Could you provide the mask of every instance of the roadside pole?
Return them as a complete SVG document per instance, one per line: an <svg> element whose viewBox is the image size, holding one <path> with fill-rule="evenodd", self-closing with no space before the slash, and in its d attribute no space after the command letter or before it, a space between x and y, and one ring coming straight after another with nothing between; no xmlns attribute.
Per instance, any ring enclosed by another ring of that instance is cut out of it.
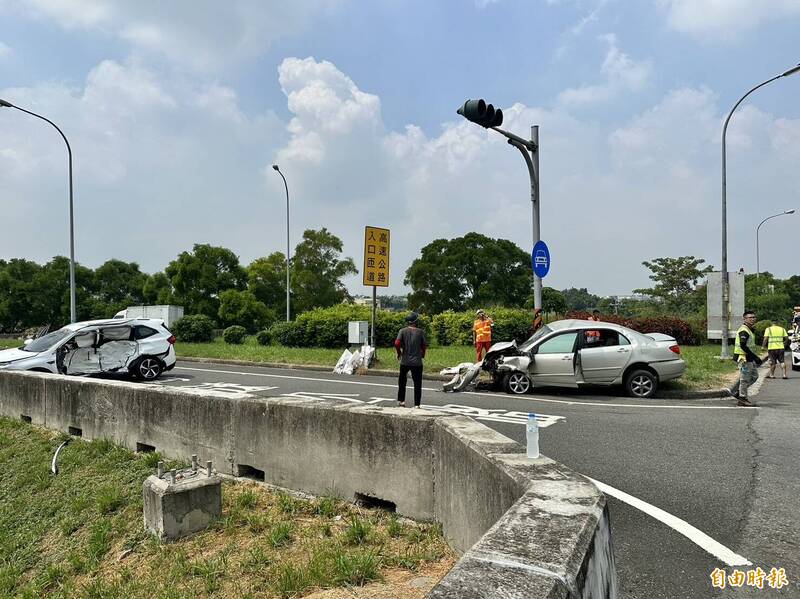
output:
<svg viewBox="0 0 800 599"><path fill-rule="evenodd" d="M375 349L375 333L376 311L376 291L377 287L373 285L372 288L372 312L371 335L371 339L370 344L373 349ZM377 350L375 354L377 358Z"/></svg>

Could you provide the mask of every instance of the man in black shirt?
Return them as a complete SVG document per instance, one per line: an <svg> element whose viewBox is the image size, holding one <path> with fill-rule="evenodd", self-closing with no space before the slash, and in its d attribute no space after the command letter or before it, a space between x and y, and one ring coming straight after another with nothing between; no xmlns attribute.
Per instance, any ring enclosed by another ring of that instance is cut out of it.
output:
<svg viewBox="0 0 800 599"><path fill-rule="evenodd" d="M395 344L397 357L400 361L400 366L397 397L399 406L405 407L405 396L407 380L407 373L411 373L414 386L414 398L415 408L419 408L421 403L423 360L428 344L424 331L418 328L418 316L417 312L411 312L406 318L407 326L399 330Z"/></svg>

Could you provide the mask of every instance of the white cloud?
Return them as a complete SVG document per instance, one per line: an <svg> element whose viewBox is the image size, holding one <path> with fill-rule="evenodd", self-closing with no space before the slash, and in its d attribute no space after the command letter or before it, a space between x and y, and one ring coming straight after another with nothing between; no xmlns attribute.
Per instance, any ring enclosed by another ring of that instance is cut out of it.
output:
<svg viewBox="0 0 800 599"><path fill-rule="evenodd" d="M527 170L520 154L499 135L458 119L431 133L412 123L400 130L388 130L383 121L380 101L332 63L311 58L288 58L279 66L278 75L292 117L284 123L266 109L253 116L241 108L234 89L215 83L200 83L164 77L134 61L99 63L78 88L53 83L0 91L0 96L48 116L61 126L74 144L77 260L94 267L111 257L138 261L147 272L158 270L194 243L212 243L231 248L245 262L283 248L285 231L283 181L269 166L278 161L290 190L292 246L304 229L326 227L343 239L345 254L360 262L364 224L389 227L393 234L391 292L401 292L404 272L423 246L435 238L459 236L473 230L531 247L531 212ZM554 266L546 284L561 288L579 284L601 293L625 293L648 282L642 258L693 254L715 261L719 235L719 136L724 115L709 89L679 88L618 127L610 127L559 104L553 109L517 104L506 108L504 128L526 136L531 124L541 124L542 232L553 252ZM4 201L5 235L0 237L0 256L21 256L40 261L66 251L66 152L54 130L25 115L0 111L0 195L25 201ZM752 218L760 200L796 197L800 176L796 166L800 144L800 121L772 117L749 105L737 112L729 134L729 199L731 239L751 239ZM749 266L752 258L750 244L731 243L731 264ZM771 255L791 269L791 256L775 247ZM355 277L348 282L354 293L364 291ZM613 73L619 61L611 56L606 72Z"/></svg>
<svg viewBox="0 0 800 599"><path fill-rule="evenodd" d="M218 69L230 63L256 57L278 39L294 35L303 30L311 21L322 17L337 6L341 0L295 0L290 2L251 0L233 0L221 4L199 3L194 0L173 0L169 2L108 2L104 0L6 0L5 4L0 0L0 11L4 5L11 10L36 18L50 19L66 30L83 29L113 35L128 42L138 51L163 56L173 62L203 71Z"/></svg>
<svg viewBox="0 0 800 599"><path fill-rule="evenodd" d="M710 38L727 40L737 38L746 31L755 29L765 22L782 20L800 16L800 3L796 0L656 0L657 5L665 11L668 25L673 29L703 39Z"/></svg>
<svg viewBox="0 0 800 599"><path fill-rule="evenodd" d="M652 70L652 64L648 61L635 61L619 49L616 36L612 34L606 34L598 38L607 45L606 53L600 69L600 73L603 79L602 83L569 88L560 93L557 100L561 105L575 107L606 102L617 97L622 93L639 91L648 83Z"/></svg>

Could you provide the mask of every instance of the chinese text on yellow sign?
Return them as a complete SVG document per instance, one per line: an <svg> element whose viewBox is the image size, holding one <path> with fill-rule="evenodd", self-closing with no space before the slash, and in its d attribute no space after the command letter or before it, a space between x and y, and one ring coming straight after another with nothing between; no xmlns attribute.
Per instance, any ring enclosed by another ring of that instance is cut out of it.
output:
<svg viewBox="0 0 800 599"><path fill-rule="evenodd" d="M366 226L365 231L364 260L363 277L363 284L369 286L378 286L385 287L389 285L389 263L390 241L390 232L388 229Z"/></svg>

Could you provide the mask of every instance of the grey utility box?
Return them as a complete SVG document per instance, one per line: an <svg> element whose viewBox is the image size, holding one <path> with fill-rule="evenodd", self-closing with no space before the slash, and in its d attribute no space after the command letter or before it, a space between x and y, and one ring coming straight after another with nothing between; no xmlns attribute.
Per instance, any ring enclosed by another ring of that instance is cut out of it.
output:
<svg viewBox="0 0 800 599"><path fill-rule="evenodd" d="M368 339L369 325L368 321L350 321L348 324L348 343L352 345L363 345L367 343Z"/></svg>
<svg viewBox="0 0 800 599"><path fill-rule="evenodd" d="M147 531L165 541L173 541L203 530L221 515L221 478L197 467L184 470L167 472L162 476L151 475L143 482L144 514L144 523Z"/></svg>

